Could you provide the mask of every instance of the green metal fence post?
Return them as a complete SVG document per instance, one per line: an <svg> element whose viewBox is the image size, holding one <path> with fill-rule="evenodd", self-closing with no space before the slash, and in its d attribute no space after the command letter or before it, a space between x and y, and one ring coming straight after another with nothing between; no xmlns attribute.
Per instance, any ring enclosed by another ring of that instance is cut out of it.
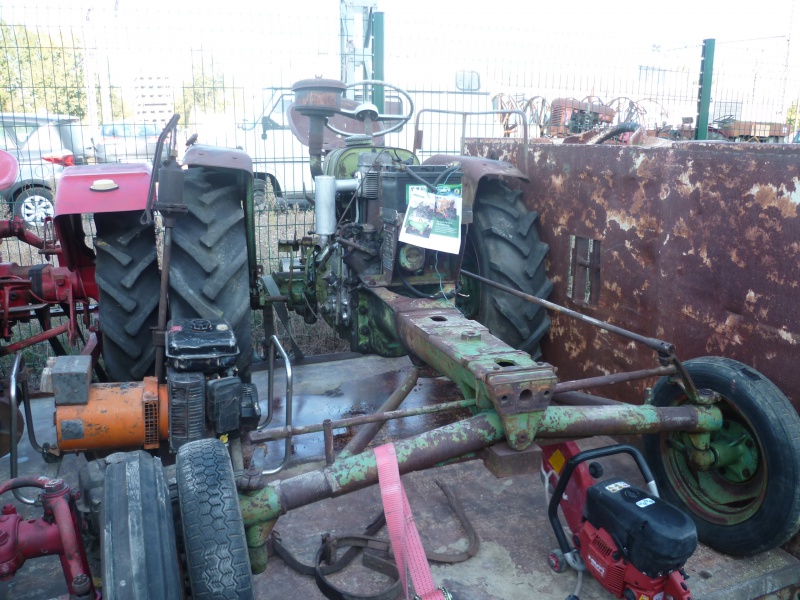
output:
<svg viewBox="0 0 800 600"><path fill-rule="evenodd" d="M700 140L704 140L708 139L708 133L709 113L715 46L715 39L705 39L703 43L698 94L697 126L695 132L695 139Z"/></svg>
<svg viewBox="0 0 800 600"><path fill-rule="evenodd" d="M384 46L385 42L384 27L384 12L375 12L373 15L373 47L373 79L384 81ZM373 92L373 102L378 109L379 113L384 113L384 96L385 92L383 86L376 86Z"/></svg>

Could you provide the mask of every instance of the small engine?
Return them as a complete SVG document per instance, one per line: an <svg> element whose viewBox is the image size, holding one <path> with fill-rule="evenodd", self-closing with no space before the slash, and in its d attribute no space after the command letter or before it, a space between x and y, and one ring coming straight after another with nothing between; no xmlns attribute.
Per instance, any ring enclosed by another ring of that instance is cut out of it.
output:
<svg viewBox="0 0 800 600"><path fill-rule="evenodd" d="M550 567L560 573L568 564L580 571L587 569L602 586L617 597L627 600L691 600L691 595L685 581L684 564L697 548L697 531L694 523L688 515L659 498L647 465L637 450L629 446L616 446L580 452L573 441L546 448L543 460L543 479L554 489L549 504L549 515L561 549L551 551L549 558ZM585 461L622 452L632 454L648 482L647 491L630 484L622 478L614 478L591 484L593 476L602 476L602 466L593 462L587 470ZM558 517L559 505L567 519L575 549L570 546ZM577 592L569 598L577 598Z"/></svg>
<svg viewBox="0 0 800 600"><path fill-rule="evenodd" d="M244 384L234 371L239 352L235 334L226 319L184 319L169 322L166 334L167 378L170 413L169 432L170 449L175 452L184 443L205 437L206 419L218 435L238 430L242 418L256 418L260 415L256 389L252 384Z"/></svg>

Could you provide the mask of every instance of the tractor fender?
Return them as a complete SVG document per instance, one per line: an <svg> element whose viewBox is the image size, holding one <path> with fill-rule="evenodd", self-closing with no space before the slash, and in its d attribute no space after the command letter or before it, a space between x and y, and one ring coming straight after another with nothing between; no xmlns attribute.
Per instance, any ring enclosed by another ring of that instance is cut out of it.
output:
<svg viewBox="0 0 800 600"><path fill-rule="evenodd" d="M252 175L253 173L253 165L252 158L246 153L239 149L223 148L196 144L189 147L186 151L182 160L183 164L192 167L197 167L204 166L240 170Z"/></svg>
<svg viewBox="0 0 800 600"><path fill-rule="evenodd" d="M461 164L462 176L462 216L464 225L473 221L473 206L479 185L484 178L489 176L509 178L515 178L527 183L529 180L527 176L517 168L508 162L476 157L437 154L426 159L422 164L433 165L446 165L456 162Z"/></svg>

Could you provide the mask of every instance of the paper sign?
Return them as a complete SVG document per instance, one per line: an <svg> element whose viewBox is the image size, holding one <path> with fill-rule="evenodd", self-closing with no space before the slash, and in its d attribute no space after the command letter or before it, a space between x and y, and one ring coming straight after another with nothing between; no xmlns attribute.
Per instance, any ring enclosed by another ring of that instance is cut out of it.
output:
<svg viewBox="0 0 800 600"><path fill-rule="evenodd" d="M427 186L407 186L407 207L399 239L400 241L429 249L458 254L461 246L461 229L462 207L461 184L437 185L437 194L432 193Z"/></svg>

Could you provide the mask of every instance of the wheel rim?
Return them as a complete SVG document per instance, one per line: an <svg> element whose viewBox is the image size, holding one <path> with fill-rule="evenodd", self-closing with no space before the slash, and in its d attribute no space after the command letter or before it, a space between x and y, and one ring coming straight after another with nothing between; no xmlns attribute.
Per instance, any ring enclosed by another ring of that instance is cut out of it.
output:
<svg viewBox="0 0 800 600"><path fill-rule="evenodd" d="M54 213L54 209L52 201L48 198L39 194L33 194L23 198L20 203L20 215L26 223L42 224L46 217L52 217Z"/></svg>
<svg viewBox="0 0 800 600"><path fill-rule="evenodd" d="M664 460L665 472L671 486L691 512L704 520L721 525L732 525L746 521L756 513L763 503L766 492L768 477L768 466L764 459L765 453L760 441L754 433L754 428L741 411L723 396L717 405L723 416L723 429L711 433L711 445L729 449L734 442L744 445L746 449L735 463L704 472L698 470L692 466L680 446L691 447L687 434L674 432L661 435L660 450ZM683 397L672 403L673 406L682 404L687 400Z"/></svg>

